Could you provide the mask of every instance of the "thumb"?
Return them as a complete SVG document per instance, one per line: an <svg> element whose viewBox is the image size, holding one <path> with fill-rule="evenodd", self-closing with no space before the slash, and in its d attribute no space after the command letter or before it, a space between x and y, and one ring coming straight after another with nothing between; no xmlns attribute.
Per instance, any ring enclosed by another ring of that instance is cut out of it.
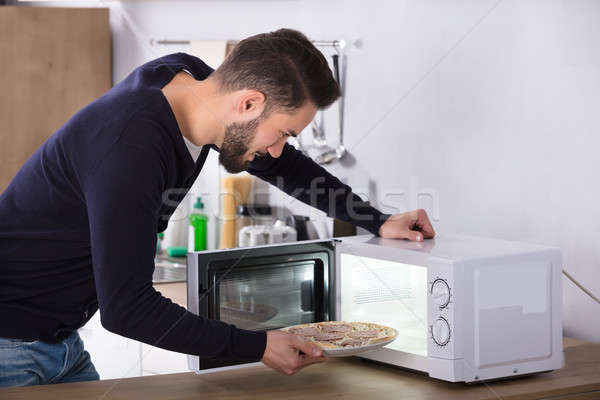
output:
<svg viewBox="0 0 600 400"><path fill-rule="evenodd" d="M313 343L305 340L295 335L293 343L294 347L309 356L318 357L322 356L322 351L320 347Z"/></svg>
<svg viewBox="0 0 600 400"><path fill-rule="evenodd" d="M423 236L422 232L412 230L408 230L406 234L408 239L412 241L419 241L417 242L423 241Z"/></svg>

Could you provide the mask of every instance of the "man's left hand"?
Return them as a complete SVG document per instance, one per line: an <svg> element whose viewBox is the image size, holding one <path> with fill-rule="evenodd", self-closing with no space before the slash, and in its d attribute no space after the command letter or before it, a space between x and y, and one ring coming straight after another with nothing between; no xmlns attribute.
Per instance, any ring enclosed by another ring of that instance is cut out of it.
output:
<svg viewBox="0 0 600 400"><path fill-rule="evenodd" d="M414 241L422 241L428 238L432 238L435 236L435 232L430 222L426 212L422 209L418 209L410 212L395 214L389 217L379 230L379 236L383 238L394 239L408 239Z"/></svg>

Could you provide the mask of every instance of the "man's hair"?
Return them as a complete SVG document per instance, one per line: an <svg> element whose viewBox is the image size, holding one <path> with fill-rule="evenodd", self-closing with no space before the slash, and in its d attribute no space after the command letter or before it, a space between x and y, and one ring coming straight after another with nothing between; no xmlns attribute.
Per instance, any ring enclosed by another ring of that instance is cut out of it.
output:
<svg viewBox="0 0 600 400"><path fill-rule="evenodd" d="M340 88L333 76L325 57L311 42L305 35L298 31L290 29L280 29L273 32L258 34L247 38L238 43L224 61L213 74L223 90L229 91L252 89L262 92L266 98L265 113L274 110L291 111L300 107L309 99L319 110L328 107L340 96Z"/></svg>

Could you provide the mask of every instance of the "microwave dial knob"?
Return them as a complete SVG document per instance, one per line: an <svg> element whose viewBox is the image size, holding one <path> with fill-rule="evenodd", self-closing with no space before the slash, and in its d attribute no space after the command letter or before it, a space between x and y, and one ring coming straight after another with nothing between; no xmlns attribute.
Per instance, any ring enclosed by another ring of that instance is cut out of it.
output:
<svg viewBox="0 0 600 400"><path fill-rule="evenodd" d="M450 288L445 280L437 278L432 284L431 289L431 294L433 302L441 309L445 308L449 304L450 300Z"/></svg>
<svg viewBox="0 0 600 400"><path fill-rule="evenodd" d="M431 332L432 338L435 343L440 346L444 346L448 343L450 339L451 333L450 327L448 322L444 317L439 317L434 323L431 328Z"/></svg>

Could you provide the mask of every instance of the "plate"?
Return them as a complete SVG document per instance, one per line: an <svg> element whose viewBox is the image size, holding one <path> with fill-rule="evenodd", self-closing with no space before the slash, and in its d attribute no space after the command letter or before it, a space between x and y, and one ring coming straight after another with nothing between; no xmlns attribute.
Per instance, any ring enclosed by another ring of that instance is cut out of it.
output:
<svg viewBox="0 0 600 400"><path fill-rule="evenodd" d="M397 337L397 333L395 330L395 334L394 338L385 341L367 345L354 347L346 347L337 349L325 348L321 347L325 356L332 357L340 357L351 356L372 351L376 350L385 346L389 344L394 341Z"/></svg>
<svg viewBox="0 0 600 400"><path fill-rule="evenodd" d="M384 340L380 339L375 343L371 343L357 346L335 347L331 347L314 340L314 338L310 338L310 339L322 349L324 355L328 357L342 357L355 355L373 351L383 347L394 341L397 337L397 331L390 327L378 324L367 322L353 322L356 323L370 325L380 328L385 328L388 333L393 331L393 336L389 335ZM329 321L327 322L313 323L297 325L284 328L280 330L287 331L293 328L303 328L327 325L333 325L336 323L346 322L344 321ZM336 346L332 344L331 346Z"/></svg>

